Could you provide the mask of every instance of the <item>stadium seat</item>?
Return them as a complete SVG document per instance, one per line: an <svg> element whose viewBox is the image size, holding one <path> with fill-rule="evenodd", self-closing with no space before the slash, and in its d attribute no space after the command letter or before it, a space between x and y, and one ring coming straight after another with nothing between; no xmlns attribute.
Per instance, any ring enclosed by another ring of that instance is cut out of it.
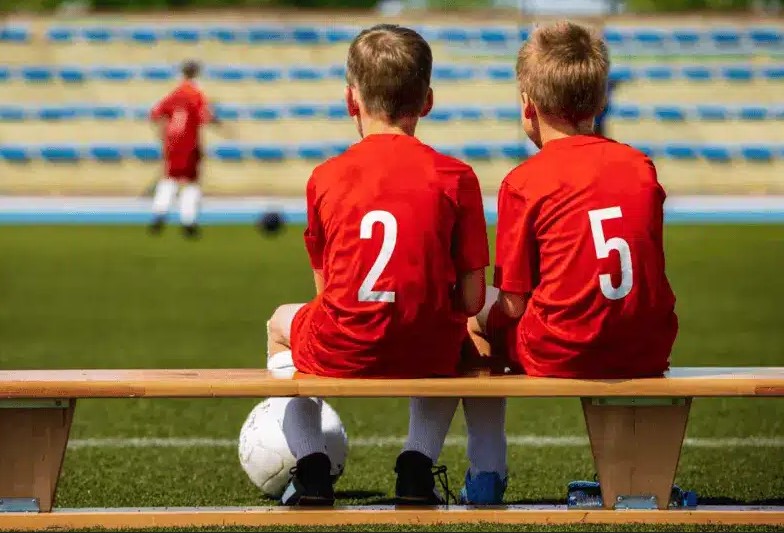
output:
<svg viewBox="0 0 784 533"><path fill-rule="evenodd" d="M519 160L523 160L529 156L527 148L524 143L516 142L507 142L505 143L500 143L499 148L500 155L504 158Z"/></svg>
<svg viewBox="0 0 784 533"><path fill-rule="evenodd" d="M642 77L645 79L654 81L671 80L675 76L675 72L672 67L665 65L659 66L644 67Z"/></svg>
<svg viewBox="0 0 784 533"><path fill-rule="evenodd" d="M310 160L323 160L331 156L330 151L326 145L319 143L306 143L308 144L297 145L293 155L301 159Z"/></svg>
<svg viewBox="0 0 784 533"><path fill-rule="evenodd" d="M733 158L729 147L720 145L708 144L699 147L700 155L707 160L713 162L728 162Z"/></svg>
<svg viewBox="0 0 784 533"><path fill-rule="evenodd" d="M252 73L253 77L256 81L263 82L270 82L277 81L283 78L283 74L282 69L274 67L262 67L254 69Z"/></svg>
<svg viewBox="0 0 784 533"><path fill-rule="evenodd" d="M0 144L0 159L13 163L20 163L27 162L31 159L30 148L26 146L18 145L4 145Z"/></svg>
<svg viewBox="0 0 784 533"><path fill-rule="evenodd" d="M437 39L452 44L466 44L472 39L468 29L461 27L444 27L439 29L437 35Z"/></svg>
<svg viewBox="0 0 784 533"><path fill-rule="evenodd" d="M267 26L251 26L248 31L248 36L249 42L254 43L282 42L285 41L286 36L284 31L280 28Z"/></svg>
<svg viewBox="0 0 784 533"><path fill-rule="evenodd" d="M726 47L736 47L740 45L741 37L739 30L732 28L722 28L718 29L710 30L710 37L717 46Z"/></svg>
<svg viewBox="0 0 784 533"><path fill-rule="evenodd" d="M493 65L487 67L486 71L486 75L490 80L495 81L511 81L516 79L516 75L514 70L511 66L505 65Z"/></svg>
<svg viewBox="0 0 784 533"><path fill-rule="evenodd" d="M463 105L453 108L456 118L460 120L469 121L478 121L487 118L491 118L492 113L488 113L488 111L478 106Z"/></svg>
<svg viewBox="0 0 784 533"><path fill-rule="evenodd" d="M127 31L128 37L132 42L139 44L156 44L159 40L161 36L159 31L151 27L140 27L138 28L132 28Z"/></svg>
<svg viewBox="0 0 784 533"><path fill-rule="evenodd" d="M247 113L251 119L261 121L271 121L280 119L283 115L282 110L279 106L263 105L253 106L248 108Z"/></svg>
<svg viewBox="0 0 784 533"><path fill-rule="evenodd" d="M216 145L209 148L208 155L222 161L235 162L239 162L244 160L246 156L246 151L239 144L233 143L223 143Z"/></svg>
<svg viewBox="0 0 784 533"><path fill-rule="evenodd" d="M287 113L289 117L296 118L304 118L306 119L324 115L323 108L320 104L302 103L300 104L293 104L288 106Z"/></svg>
<svg viewBox="0 0 784 533"><path fill-rule="evenodd" d="M89 146L87 150L88 157L96 161L102 162L113 163L121 161L124 156L123 150L119 145L109 144L98 144Z"/></svg>
<svg viewBox="0 0 784 533"><path fill-rule="evenodd" d="M614 103L610 103L609 112L612 117L628 120L636 120L640 119L642 112L641 107L635 104Z"/></svg>
<svg viewBox="0 0 784 533"><path fill-rule="evenodd" d="M700 41L700 33L698 30L686 28L677 28L672 31L672 37L681 47L691 47L698 44Z"/></svg>
<svg viewBox="0 0 784 533"><path fill-rule="evenodd" d="M256 159L263 161L279 161L285 159L286 155L285 151L281 146L263 145L251 147L251 155Z"/></svg>
<svg viewBox="0 0 784 533"><path fill-rule="evenodd" d="M11 71L9 67L0 65L0 82L4 82L8 80L11 76Z"/></svg>
<svg viewBox="0 0 784 533"><path fill-rule="evenodd" d="M750 81L754 76L754 71L752 67L748 66L736 66L725 66L721 68L722 77L730 81Z"/></svg>
<svg viewBox="0 0 784 533"><path fill-rule="evenodd" d="M243 40L243 30L239 28L229 27L211 27L207 29L207 38L216 41L223 43L232 43Z"/></svg>
<svg viewBox="0 0 784 533"><path fill-rule="evenodd" d="M440 108L434 108L427 117L430 120L437 122L446 122L454 120L456 118L456 114L454 109L447 107L442 107Z"/></svg>
<svg viewBox="0 0 784 533"><path fill-rule="evenodd" d="M784 66L772 66L770 67L764 67L761 71L762 77L771 80L775 80L777 81L784 80Z"/></svg>
<svg viewBox="0 0 784 533"><path fill-rule="evenodd" d="M488 160L493 157L493 149L488 143L468 143L463 145L461 149L462 155L467 159L477 159Z"/></svg>
<svg viewBox="0 0 784 533"><path fill-rule="evenodd" d="M684 66L681 70L682 75L687 79L693 81L704 81L711 80L713 76L711 69L704 66L694 65L692 66Z"/></svg>
<svg viewBox="0 0 784 533"><path fill-rule="evenodd" d="M330 119L341 119L348 118L348 111L344 102L339 104L333 104L327 105L326 112L326 116Z"/></svg>
<svg viewBox="0 0 784 533"><path fill-rule="evenodd" d="M27 116L25 108L20 105L8 104L2 104L0 107L0 121L5 122L16 122L25 120Z"/></svg>
<svg viewBox="0 0 784 533"><path fill-rule="evenodd" d="M784 30L777 28L751 28L749 31L749 37L754 44L765 47L776 46L780 45L784 43Z"/></svg>
<svg viewBox="0 0 784 533"><path fill-rule="evenodd" d="M253 71L247 67L235 66L220 66L215 65L207 67L205 74L210 78L222 81L229 81L233 82L246 80L253 76Z"/></svg>
<svg viewBox="0 0 784 533"><path fill-rule="evenodd" d="M173 80L177 75L177 68L171 65L146 65L141 67L140 74L142 79L152 81L166 81Z"/></svg>
<svg viewBox="0 0 784 533"><path fill-rule="evenodd" d="M680 160L697 159L697 151L692 145L685 143L668 143L663 146L663 152L665 156L672 159Z"/></svg>
<svg viewBox="0 0 784 533"><path fill-rule="evenodd" d="M609 77L613 80L620 82L628 82L633 80L637 77L634 69L628 66L623 66L613 67L610 72Z"/></svg>
<svg viewBox="0 0 784 533"><path fill-rule="evenodd" d="M202 33L198 28L184 27L174 27L167 30L166 37L176 42L191 44L199 41L202 37Z"/></svg>
<svg viewBox="0 0 784 533"><path fill-rule="evenodd" d="M335 156L340 154L348 150L352 143L344 141L333 141L327 143L328 150L331 156Z"/></svg>
<svg viewBox="0 0 784 533"><path fill-rule="evenodd" d="M30 65L26 66L22 66L20 73L25 82L41 83L50 82L54 76L54 68L47 66L39 66Z"/></svg>
<svg viewBox="0 0 784 533"><path fill-rule="evenodd" d="M503 28L496 28L487 27L479 29L479 37L482 42L489 45L496 45L505 44L509 41L514 41L514 36L511 29Z"/></svg>
<svg viewBox="0 0 784 533"><path fill-rule="evenodd" d="M92 117L98 120L107 120L107 121L123 119L128 115L126 108L119 106L99 105L90 109ZM149 111L145 109L144 116L146 118L149 112Z"/></svg>
<svg viewBox="0 0 784 533"><path fill-rule="evenodd" d="M450 81L469 80L474 77L474 70L469 66L441 64L442 65L433 65L432 78L439 81Z"/></svg>
<svg viewBox="0 0 784 533"><path fill-rule="evenodd" d="M665 33L663 30L647 28L643 28L632 31L632 39L640 44L644 46L662 46L665 41Z"/></svg>
<svg viewBox="0 0 784 533"><path fill-rule="evenodd" d="M26 27L14 26L7 26L5 27L0 27L0 42L17 43L27 43L30 39L30 32Z"/></svg>
<svg viewBox="0 0 784 533"><path fill-rule="evenodd" d="M699 119L704 120L725 120L729 118L730 113L728 108L723 105L696 105L696 113Z"/></svg>
<svg viewBox="0 0 784 533"><path fill-rule="evenodd" d="M288 76L291 80L300 81L320 81L326 78L326 71L317 67L301 66L295 66L288 69Z"/></svg>
<svg viewBox="0 0 784 533"><path fill-rule="evenodd" d="M69 43L73 41L75 34L74 29L69 27L52 27L47 30L47 40L54 43Z"/></svg>
<svg viewBox="0 0 784 533"><path fill-rule="evenodd" d="M152 162L160 160L162 156L161 149L158 144L146 143L136 144L130 146L130 153L132 157L143 162Z"/></svg>
<svg viewBox="0 0 784 533"><path fill-rule="evenodd" d="M291 31L291 35L294 42L298 44L310 45L319 43L321 40L320 32L316 27L306 26L293 27Z"/></svg>
<svg viewBox="0 0 784 533"><path fill-rule="evenodd" d="M626 34L619 29L609 28L605 28L604 33L604 37L607 43L610 47L615 46L619 46L624 44L626 40Z"/></svg>
<svg viewBox="0 0 784 533"><path fill-rule="evenodd" d="M73 145L59 145L54 144L50 145L44 145L40 147L39 152L41 158L45 161L57 163L67 163L78 162L81 158L81 154L79 148Z"/></svg>
<svg viewBox="0 0 784 533"><path fill-rule="evenodd" d="M357 30L349 27L328 26L325 30L325 40L329 43L341 43L350 42L358 34Z"/></svg>
<svg viewBox="0 0 784 533"><path fill-rule="evenodd" d="M85 81L86 77L84 69L77 67L61 67L58 72L58 75L61 81L65 83L81 83Z"/></svg>
<svg viewBox="0 0 784 533"><path fill-rule="evenodd" d="M662 151L657 146L652 144L636 142L631 145L645 154L649 157L653 158L657 156Z"/></svg>
<svg viewBox="0 0 784 533"><path fill-rule="evenodd" d="M55 121L73 119L77 117L77 109L73 106L43 106L37 109L37 118L46 121Z"/></svg>
<svg viewBox="0 0 784 533"><path fill-rule="evenodd" d="M519 106L501 106L493 109L493 114L496 119L502 121L516 121L520 120L521 115L521 111Z"/></svg>
<svg viewBox="0 0 784 533"><path fill-rule="evenodd" d="M116 34L108 28L98 27L90 27L81 29L81 38L89 42L98 43L104 43L112 41L116 38Z"/></svg>
<svg viewBox="0 0 784 533"><path fill-rule="evenodd" d="M98 66L91 69L91 76L95 78L113 82L119 82L131 80L135 77L135 73L133 67L111 66Z"/></svg>
<svg viewBox="0 0 784 533"><path fill-rule="evenodd" d="M669 105L658 105L653 107L653 117L658 120L667 121L682 121L686 119L685 111L682 107Z"/></svg>
<svg viewBox="0 0 784 533"><path fill-rule="evenodd" d="M757 105L746 105L740 107L738 111L738 115L740 119L745 120L754 121L765 120L768 116L768 110L766 107Z"/></svg>
<svg viewBox="0 0 784 533"><path fill-rule="evenodd" d="M746 160L753 162L769 162L776 157L774 148L768 145L758 144L760 145L743 145L740 149L741 157Z"/></svg>

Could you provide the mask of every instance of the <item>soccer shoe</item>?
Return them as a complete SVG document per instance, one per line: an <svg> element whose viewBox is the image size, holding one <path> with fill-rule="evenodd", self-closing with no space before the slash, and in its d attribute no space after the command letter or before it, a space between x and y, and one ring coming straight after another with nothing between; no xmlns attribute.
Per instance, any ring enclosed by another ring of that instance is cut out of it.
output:
<svg viewBox="0 0 784 533"><path fill-rule="evenodd" d="M331 463L329 457L323 453L314 453L298 460L296 465L291 471L292 477L281 498L281 504L285 506L333 506L335 498L331 474Z"/></svg>
<svg viewBox="0 0 784 533"><path fill-rule="evenodd" d="M199 226L195 224L189 225L183 225L182 227L183 235L187 238L194 239L200 237L200 230Z"/></svg>
<svg viewBox="0 0 784 533"><path fill-rule="evenodd" d="M501 505L507 485L507 477L502 478L497 472L481 472L474 476L471 476L470 471L466 471L465 484L462 488L460 494L460 503L464 505Z"/></svg>
<svg viewBox="0 0 784 533"><path fill-rule="evenodd" d="M165 221L163 216L156 216L148 226L148 232L152 235L157 235L161 233L164 227Z"/></svg>
<svg viewBox="0 0 784 533"><path fill-rule="evenodd" d="M446 501L435 488L435 480L437 476L447 496L449 495L448 479L446 475L446 467L442 466L434 467L432 460L422 453L415 451L405 451L398 456L394 470L397 475L395 495L397 505L444 505Z"/></svg>

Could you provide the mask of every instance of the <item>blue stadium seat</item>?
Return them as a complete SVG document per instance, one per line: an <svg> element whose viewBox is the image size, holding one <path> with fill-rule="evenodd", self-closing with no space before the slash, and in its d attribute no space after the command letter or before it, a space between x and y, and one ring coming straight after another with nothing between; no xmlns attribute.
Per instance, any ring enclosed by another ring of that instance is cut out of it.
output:
<svg viewBox="0 0 784 533"><path fill-rule="evenodd" d="M677 28L672 31L672 38L681 46L693 46L698 44L701 39L701 35L698 30L686 28Z"/></svg>
<svg viewBox="0 0 784 533"><path fill-rule="evenodd" d="M263 67L261 68L257 68L253 70L253 76L256 81L264 82L268 82L280 80L283 76L282 69L274 67Z"/></svg>
<svg viewBox="0 0 784 533"><path fill-rule="evenodd" d="M291 80L302 81L319 81L325 79L326 73L324 70L317 67L299 66L289 68L288 75Z"/></svg>
<svg viewBox="0 0 784 533"><path fill-rule="evenodd" d="M210 147L208 155L222 161L235 162L239 162L244 160L246 156L245 150L239 145L235 143L223 143Z"/></svg>
<svg viewBox="0 0 784 533"><path fill-rule="evenodd" d="M81 29L81 37L88 42L105 43L114 40L115 34L111 29L100 27L90 27Z"/></svg>
<svg viewBox="0 0 784 533"><path fill-rule="evenodd" d="M172 27L174 28L169 28L166 34L168 39L169 38L176 42L187 43L189 44L198 42L202 37L201 29L190 27Z"/></svg>
<svg viewBox="0 0 784 533"><path fill-rule="evenodd" d="M435 80L452 81L473 79L473 71L470 66L454 65L434 65L432 73L432 78Z"/></svg>
<svg viewBox="0 0 784 533"><path fill-rule="evenodd" d="M610 78L619 82L626 82L634 80L636 77L636 73L631 67L622 65L620 66L612 68L610 74Z"/></svg>
<svg viewBox="0 0 784 533"><path fill-rule="evenodd" d="M124 151L121 146L114 144L96 144L88 147L87 150L88 157L98 162L115 163L121 161L124 157Z"/></svg>
<svg viewBox="0 0 784 533"><path fill-rule="evenodd" d="M721 69L722 77L730 81L749 81L755 76L751 66L737 66L733 65L731 66L725 66Z"/></svg>
<svg viewBox="0 0 784 533"><path fill-rule="evenodd" d="M327 143L328 145L328 150L330 151L330 155L339 155L348 150L352 143L344 141L337 141L335 142L331 142Z"/></svg>
<svg viewBox="0 0 784 533"><path fill-rule="evenodd" d="M44 145L40 147L40 157L47 162L69 163L78 162L81 158L81 154L79 149L77 146L65 144L53 144L49 145Z"/></svg>
<svg viewBox="0 0 784 533"><path fill-rule="evenodd" d="M520 28L518 32L518 38L520 42L523 42L527 40L530 34L530 30L527 28Z"/></svg>
<svg viewBox="0 0 784 533"><path fill-rule="evenodd" d="M150 113L150 106L130 106L132 107L122 108L127 116L135 120L148 120ZM96 110L99 108L95 108ZM93 112L95 113L95 109Z"/></svg>
<svg viewBox="0 0 784 533"><path fill-rule="evenodd" d="M668 80L672 79L675 75L674 69L670 66L666 65L658 65L644 68L643 72L643 76L645 79L657 81L664 80Z"/></svg>
<svg viewBox="0 0 784 533"><path fill-rule="evenodd" d="M609 109L610 116L627 120L638 120L641 116L641 107L635 104L611 103Z"/></svg>
<svg viewBox="0 0 784 533"><path fill-rule="evenodd" d="M0 106L0 121L6 122L15 121L22 121L26 119L27 113L24 107L20 105L6 104Z"/></svg>
<svg viewBox="0 0 784 533"><path fill-rule="evenodd" d="M662 151L658 149L658 147L652 144L643 142L636 142L631 145L651 158L655 157Z"/></svg>
<svg viewBox="0 0 784 533"><path fill-rule="evenodd" d="M711 162L729 162L732 156L729 149L727 146L710 144L699 147L699 149L701 156Z"/></svg>
<svg viewBox="0 0 784 533"><path fill-rule="evenodd" d="M131 67L113 66L98 66L93 68L91 73L94 78L113 82L126 81L130 80L134 78L134 71Z"/></svg>
<svg viewBox="0 0 784 533"><path fill-rule="evenodd" d="M697 151L693 145L685 143L666 143L663 148L664 155L669 158L679 160L697 159Z"/></svg>
<svg viewBox="0 0 784 533"><path fill-rule="evenodd" d="M58 72L58 75L61 81L65 83L81 83L85 81L86 77L86 73L84 69L80 67L76 66L69 67L61 67Z"/></svg>
<svg viewBox="0 0 784 533"><path fill-rule="evenodd" d="M433 148L442 154L447 155L453 157L464 157L459 148L455 146L451 145L434 145Z"/></svg>
<svg viewBox="0 0 784 533"><path fill-rule="evenodd" d="M251 147L251 155L256 159L263 161L280 161L286 158L285 150L281 146L266 145L260 145Z"/></svg>
<svg viewBox="0 0 784 533"><path fill-rule="evenodd" d="M38 66L33 65L29 66L21 66L21 77L27 82L33 82L37 83L44 82L50 82L54 76L54 71L53 67L47 66Z"/></svg>
<svg viewBox="0 0 784 533"><path fill-rule="evenodd" d="M723 105L696 105L696 111L697 117L702 120L725 120L729 118L730 113L728 108Z"/></svg>
<svg viewBox="0 0 784 533"><path fill-rule="evenodd" d="M749 31L749 36L751 40L755 45L767 47L772 46L776 46L784 44L784 30L777 28L751 28Z"/></svg>
<svg viewBox="0 0 784 533"><path fill-rule="evenodd" d="M326 110L326 114L329 119L341 119L348 118L348 111L344 102L339 104L331 104L327 106Z"/></svg>
<svg viewBox="0 0 784 533"><path fill-rule="evenodd" d="M150 81L169 81L173 79L177 76L177 70L175 66L169 65L146 65L141 67L140 74L142 79Z"/></svg>
<svg viewBox="0 0 784 533"><path fill-rule="evenodd" d="M474 121L483 120L486 116L485 110L480 107L476 106L464 106L466 105L453 108L457 119L468 121Z"/></svg>
<svg viewBox="0 0 784 533"><path fill-rule="evenodd" d="M739 117L743 120L751 120L756 121L765 120L768 116L768 108L763 106L755 105L745 105L740 107L738 111Z"/></svg>
<svg viewBox="0 0 784 533"><path fill-rule="evenodd" d="M439 108L434 108L428 116L427 118L435 122L446 122L456 119L456 114L454 108L444 107Z"/></svg>
<svg viewBox="0 0 784 533"><path fill-rule="evenodd" d="M687 79L691 81L707 81L713 79L713 74L710 68L704 66L698 65L693 65L691 66L686 66L682 67L681 72L683 76Z"/></svg>
<svg viewBox="0 0 784 533"><path fill-rule="evenodd" d="M775 106L770 110L771 112L772 117L776 119L777 120L784 120L784 105L782 106Z"/></svg>
<svg viewBox="0 0 784 533"><path fill-rule="evenodd" d="M325 29L325 38L328 43L341 43L350 42L358 33L356 29L347 27L330 26Z"/></svg>
<svg viewBox="0 0 784 533"><path fill-rule="evenodd" d="M304 44L309 45L319 43L321 39L320 33L318 28L311 26L297 26L290 31L294 42L298 44Z"/></svg>
<svg viewBox="0 0 784 533"><path fill-rule="evenodd" d="M213 111L214 115L219 119L224 121L237 120L242 116L244 109L238 105L234 104L218 104L214 106Z"/></svg>
<svg viewBox="0 0 784 533"><path fill-rule="evenodd" d="M495 119L503 121L516 121L520 120L521 114L521 109L517 106L502 106L494 109Z"/></svg>
<svg viewBox="0 0 784 533"><path fill-rule="evenodd" d="M762 68L761 73L763 78L770 80L784 80L784 66L773 66Z"/></svg>
<svg viewBox="0 0 784 533"><path fill-rule="evenodd" d="M156 44L161 37L161 33L152 27L141 27L137 28L131 28L128 32L128 37L132 42L140 44Z"/></svg>
<svg viewBox="0 0 784 533"><path fill-rule="evenodd" d="M768 145L763 145L745 145L741 146L740 151L743 159L753 162L767 162L772 160L775 156L775 152L774 148Z"/></svg>
<svg viewBox="0 0 784 533"><path fill-rule="evenodd" d="M251 106L248 110L249 117L253 120L266 121L277 120L282 117L282 111L279 106L261 105L259 106Z"/></svg>
<svg viewBox="0 0 784 533"><path fill-rule="evenodd" d="M11 71L9 67L0 65L0 82L4 82L8 80L11 76Z"/></svg>
<svg viewBox="0 0 784 533"><path fill-rule="evenodd" d="M490 80L497 81L510 81L515 79L516 77L514 69L510 66L506 65L489 65L486 70L487 76Z"/></svg>
<svg viewBox="0 0 784 533"><path fill-rule="evenodd" d="M242 81L252 77L253 72L249 67L235 66L222 66L214 65L207 68L205 72L209 78L224 81Z"/></svg>
<svg viewBox="0 0 784 533"><path fill-rule="evenodd" d="M643 28L632 31L632 39L645 46L660 46L664 44L665 40L665 35L663 31L651 28Z"/></svg>
<svg viewBox="0 0 784 533"><path fill-rule="evenodd" d="M293 118L313 118L320 115L324 115L319 104L313 104L303 103L301 104L293 104L288 107L288 115Z"/></svg>
<svg viewBox="0 0 784 533"><path fill-rule="evenodd" d="M268 42L280 42L284 41L286 36L284 30L278 27L264 26L254 26L248 29L248 38L251 43Z"/></svg>
<svg viewBox="0 0 784 533"><path fill-rule="evenodd" d="M322 160L327 158L331 155L328 147L320 143L308 143L296 146L295 151L296 157L307 160Z"/></svg>
<svg viewBox="0 0 784 533"><path fill-rule="evenodd" d="M28 146L20 145L0 145L0 159L4 160L8 162L17 163L28 162L31 158L31 151Z"/></svg>
<svg viewBox="0 0 784 533"><path fill-rule="evenodd" d="M515 40L512 29L485 27L479 29L479 37L482 42L486 44L493 45L505 44L509 40Z"/></svg>
<svg viewBox="0 0 784 533"><path fill-rule="evenodd" d="M527 158L529 154L525 143L515 142L500 143L500 153L502 157L510 159L519 160Z"/></svg>
<svg viewBox="0 0 784 533"><path fill-rule="evenodd" d="M0 42L24 43L30 40L30 33L27 28L18 26L7 26L5 27L0 27Z"/></svg>
<svg viewBox="0 0 784 533"><path fill-rule="evenodd" d="M103 120L110 121L125 118L126 114L126 109L120 106L98 105L90 109L92 117L98 120ZM145 110L145 119L149 112L150 111Z"/></svg>
<svg viewBox="0 0 784 533"><path fill-rule="evenodd" d="M77 111L75 107L71 106L66 106L50 105L38 108L36 114L38 119L46 121L55 121L73 119L77 117Z"/></svg>
<svg viewBox="0 0 784 533"><path fill-rule="evenodd" d="M148 143L142 143L140 144L134 144L130 146L130 152L133 158L137 159L143 162L152 162L160 160L162 156L160 147L158 144Z"/></svg>
<svg viewBox="0 0 784 533"><path fill-rule="evenodd" d="M493 151L490 145L486 143L467 143L462 148L463 156L468 159L490 159L493 155Z"/></svg>
<svg viewBox="0 0 784 533"><path fill-rule="evenodd" d="M227 27L212 27L207 29L207 38L224 43L232 43L243 40L243 37L248 34L239 28Z"/></svg>
<svg viewBox="0 0 784 533"><path fill-rule="evenodd" d="M47 30L47 38L50 42L59 43L67 43L72 42L75 36L75 32L73 28L67 27L52 27Z"/></svg>
<svg viewBox="0 0 784 533"><path fill-rule="evenodd" d="M737 29L731 28L718 28L710 31L710 37L717 46L728 47L736 47L740 45L741 39L741 34Z"/></svg>
<svg viewBox="0 0 784 533"><path fill-rule="evenodd" d="M609 46L618 46L623 45L626 39L626 35L621 30L613 28L605 28L604 32L604 36L606 41Z"/></svg>
<svg viewBox="0 0 784 533"><path fill-rule="evenodd" d="M439 29L437 36L437 39L449 43L465 44L471 40L471 35L468 29L461 27L444 27Z"/></svg>
<svg viewBox="0 0 784 533"><path fill-rule="evenodd" d="M663 121L682 121L686 119L685 111L682 107L670 105L658 105L653 107L653 115L655 119Z"/></svg>
<svg viewBox="0 0 784 533"><path fill-rule="evenodd" d="M345 80L346 76L346 65L333 65L327 68L327 78L334 79Z"/></svg>

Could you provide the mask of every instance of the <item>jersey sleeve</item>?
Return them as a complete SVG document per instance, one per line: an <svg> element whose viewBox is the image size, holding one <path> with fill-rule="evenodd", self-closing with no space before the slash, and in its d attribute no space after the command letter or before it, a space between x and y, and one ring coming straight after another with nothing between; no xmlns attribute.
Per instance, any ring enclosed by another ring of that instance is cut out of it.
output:
<svg viewBox="0 0 784 533"><path fill-rule="evenodd" d="M308 182L306 194L307 208L307 226L304 232L304 241L313 270L323 270L323 256L325 244L325 240L323 228L319 215L317 193L315 184L312 175Z"/></svg>
<svg viewBox="0 0 784 533"><path fill-rule="evenodd" d="M477 176L470 170L461 176L458 186L458 211L453 246L453 251L455 266L458 272L464 273L486 268L489 264L489 258L487 230L482 196Z"/></svg>
<svg viewBox="0 0 784 533"><path fill-rule="evenodd" d="M496 242L496 253L494 275L494 286L502 291L515 294L524 295L531 292L538 282L538 251L531 207L527 205L523 196L514 191L504 182L499 192L498 203L498 216Z"/></svg>
<svg viewBox="0 0 784 533"><path fill-rule="evenodd" d="M171 95L168 95L156 103L153 107L150 112L150 119L157 120L166 117L170 117L172 113L171 104Z"/></svg>
<svg viewBox="0 0 784 533"><path fill-rule="evenodd" d="M213 114L208 101L204 94L200 93L196 105L197 110L200 124L209 124L213 119Z"/></svg>

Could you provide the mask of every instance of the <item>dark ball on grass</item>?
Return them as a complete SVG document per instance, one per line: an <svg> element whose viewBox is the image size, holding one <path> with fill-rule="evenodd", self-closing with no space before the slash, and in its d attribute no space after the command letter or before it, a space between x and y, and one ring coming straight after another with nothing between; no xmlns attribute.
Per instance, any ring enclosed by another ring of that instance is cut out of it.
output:
<svg viewBox="0 0 784 533"><path fill-rule="evenodd" d="M279 233L283 229L285 222L282 213L276 212L269 212L262 215L259 219L257 225L258 228L263 234L272 235Z"/></svg>

